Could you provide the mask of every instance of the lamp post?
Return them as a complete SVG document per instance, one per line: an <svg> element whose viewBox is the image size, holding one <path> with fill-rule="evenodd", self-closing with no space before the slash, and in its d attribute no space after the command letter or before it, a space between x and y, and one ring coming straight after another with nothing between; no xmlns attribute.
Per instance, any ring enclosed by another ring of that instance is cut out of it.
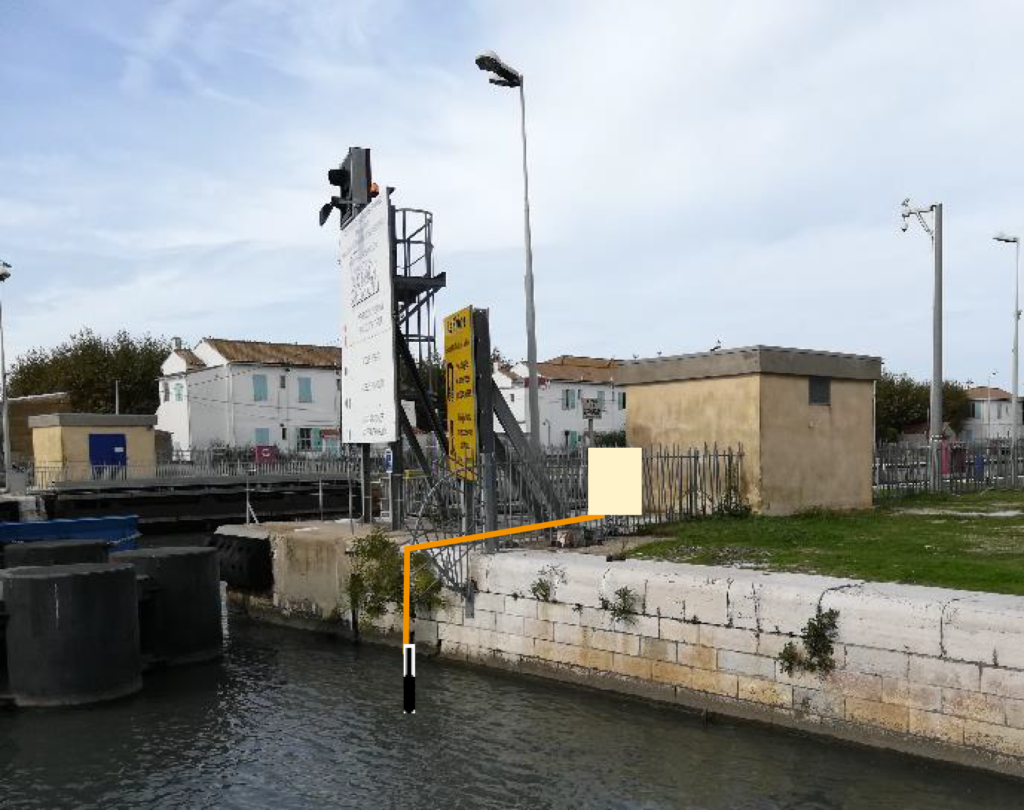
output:
<svg viewBox="0 0 1024 810"><path fill-rule="evenodd" d="M485 51L476 57L475 62L479 69L493 74L488 81L494 85L518 89L520 102L524 204L525 280L527 344L529 433L531 449L538 454L540 449L540 425L537 368L533 270L532 263L532 241L529 200L529 185L527 161L527 141L525 119L525 105L524 82L522 74L502 61L493 51Z"/></svg>
<svg viewBox="0 0 1024 810"><path fill-rule="evenodd" d="M933 306L933 363L930 396L929 454L930 484L934 491L941 487L941 467L938 456L943 427L942 370L942 319L943 205L939 203L921 207L913 207L908 197L902 204L902 231L907 232L910 217L915 217L932 240L934 265ZM933 213L933 228L925 218L926 213Z"/></svg>
<svg viewBox="0 0 1024 810"><path fill-rule="evenodd" d="M9 421L9 401L6 372L2 315L2 303L0 303L0 386L3 394L2 409L3 455L5 488L10 488L11 460ZM6 281L11 275L11 265L4 261L0 261L0 282Z"/></svg>
<svg viewBox="0 0 1024 810"><path fill-rule="evenodd" d="M1019 302L1019 277L1020 237L999 233L993 237L995 241L1015 245L1015 292L1013 314L1014 329L1012 359L1011 386L1011 484L1016 486L1017 476L1017 451L1020 417L1018 412L1019 323L1021 314Z"/></svg>

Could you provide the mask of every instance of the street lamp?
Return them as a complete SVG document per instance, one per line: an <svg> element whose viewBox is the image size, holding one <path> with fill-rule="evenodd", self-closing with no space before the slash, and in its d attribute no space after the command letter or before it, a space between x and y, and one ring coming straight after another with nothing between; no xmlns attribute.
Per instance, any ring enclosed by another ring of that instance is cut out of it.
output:
<svg viewBox="0 0 1024 810"><path fill-rule="evenodd" d="M9 401L6 372L2 318L2 303L0 303L0 384L3 396L2 407L3 457L5 477L5 488L10 488L11 465L11 455L9 421ZM0 284L11 277L11 265L4 261L0 261Z"/></svg>
<svg viewBox="0 0 1024 810"><path fill-rule="evenodd" d="M534 296L534 283L532 261L532 242L529 200L529 185L527 163L527 141L525 121L525 105L524 82L522 74L505 63L492 51L486 51L477 56L475 62L479 69L493 74L489 80L493 85L519 89L521 120L522 162L524 189L525 290L526 304L529 427L531 447L536 454L540 452L540 440L539 393L538 388Z"/></svg>
<svg viewBox="0 0 1024 810"><path fill-rule="evenodd" d="M1015 294L1013 314L1014 330L1012 364L1011 399L1011 483L1015 485L1017 477L1017 451L1020 417L1018 413L1018 369L1019 347L1019 322L1021 313L1019 303L1019 277L1020 237L999 233L993 237L995 241L1015 245Z"/></svg>
<svg viewBox="0 0 1024 810"><path fill-rule="evenodd" d="M915 217L932 240L934 265L933 304L933 363L930 393L929 457L930 475L930 485L937 490L941 483L941 466L938 462L938 453L943 430L942 369L942 315L943 205L939 203L921 207L913 207L908 197L902 204L902 231L907 232L910 217ZM933 213L933 228L925 218L925 213Z"/></svg>
<svg viewBox="0 0 1024 810"><path fill-rule="evenodd" d="M992 386L993 378L998 375L998 371L994 370L988 373L988 381L986 389L986 439L990 441L992 437L991 432L992 413L991 404Z"/></svg>

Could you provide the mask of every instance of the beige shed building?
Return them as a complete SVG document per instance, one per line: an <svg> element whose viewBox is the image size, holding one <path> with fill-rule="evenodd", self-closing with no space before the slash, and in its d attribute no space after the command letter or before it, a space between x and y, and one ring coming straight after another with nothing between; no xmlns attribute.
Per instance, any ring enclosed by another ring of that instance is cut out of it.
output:
<svg viewBox="0 0 1024 810"><path fill-rule="evenodd" d="M155 416L76 413L57 413L29 417L28 424L32 431L32 443L37 485L61 481L106 480L155 476L156 456Z"/></svg>
<svg viewBox="0 0 1024 810"><path fill-rule="evenodd" d="M754 511L765 514L787 514L812 508L851 509L871 506L874 429L874 384L881 376L880 357L762 346L624 362L617 376L617 383L628 387L627 442L630 446L679 445L693 447L711 444L744 448L742 492Z"/></svg>

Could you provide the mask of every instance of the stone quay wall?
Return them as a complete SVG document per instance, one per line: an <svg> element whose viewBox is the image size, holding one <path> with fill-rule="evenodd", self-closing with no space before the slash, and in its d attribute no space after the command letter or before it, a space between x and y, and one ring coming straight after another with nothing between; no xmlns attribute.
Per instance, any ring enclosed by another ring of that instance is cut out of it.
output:
<svg viewBox="0 0 1024 810"><path fill-rule="evenodd" d="M774 724L1024 777L1024 598L1019 597L792 574L633 560L610 562L599 556L571 552L513 551L472 557L471 574L477 589L470 612L458 595L448 592L446 607L414 620L417 651L578 683L725 715ZM234 600L258 618L352 636L347 586L346 536L324 527L306 531L296 523L268 529L274 556L275 592L267 599L234 595ZM787 642L800 646L800 633L819 609L839 611L833 672L784 671L779 656ZM362 622L362 635L400 644L401 616L391 613L371 627ZM614 609L623 592L633 597L633 614Z"/></svg>

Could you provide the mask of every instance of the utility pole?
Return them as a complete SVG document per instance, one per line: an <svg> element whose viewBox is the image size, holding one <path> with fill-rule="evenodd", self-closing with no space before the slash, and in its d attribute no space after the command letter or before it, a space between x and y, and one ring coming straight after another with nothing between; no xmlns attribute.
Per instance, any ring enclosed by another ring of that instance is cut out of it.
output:
<svg viewBox="0 0 1024 810"><path fill-rule="evenodd" d="M119 381L115 379L115 415L120 415L119 398Z"/></svg>
<svg viewBox="0 0 1024 810"><path fill-rule="evenodd" d="M922 207L913 207L908 197L902 204L902 231L907 232L910 217L915 217L932 240L934 264L933 307L933 355L930 397L929 443L931 451L929 455L929 472L930 486L936 491L941 483L941 466L939 462L939 450L941 446L943 422L942 325L943 305L942 301L943 249L943 205L938 203ZM926 213L933 213L933 226L924 218Z"/></svg>
<svg viewBox="0 0 1024 810"><path fill-rule="evenodd" d="M1015 244L1015 289L1013 315L1014 324L1011 381L1011 449L1010 453L1011 461L1011 485L1016 486L1018 474L1018 451L1019 429L1021 418L1019 411L1018 380L1019 358L1019 325L1021 312L1019 297L1020 238L1000 233L994 237L995 241Z"/></svg>

